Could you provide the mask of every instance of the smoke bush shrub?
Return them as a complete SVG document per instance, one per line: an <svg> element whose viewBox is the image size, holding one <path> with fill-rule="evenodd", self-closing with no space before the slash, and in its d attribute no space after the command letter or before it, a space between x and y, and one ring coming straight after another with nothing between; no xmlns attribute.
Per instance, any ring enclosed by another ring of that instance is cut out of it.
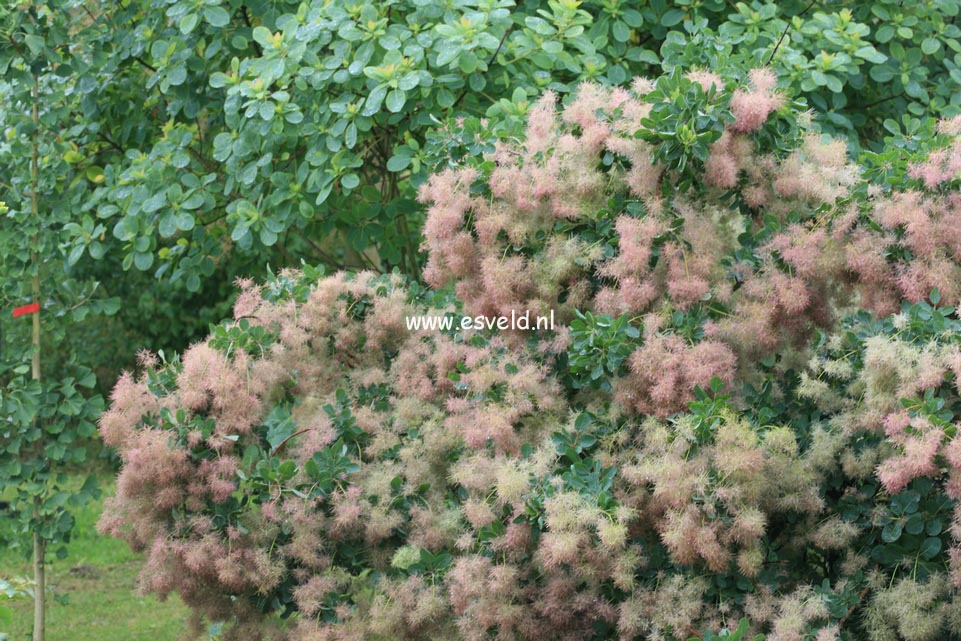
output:
<svg viewBox="0 0 961 641"><path fill-rule="evenodd" d="M561 109L547 93L530 114L526 136L501 142L485 160L438 173L424 186L429 293L394 276L286 271L265 284L242 281L233 317L177 359L142 353L140 372L120 379L100 428L125 463L100 527L148 553L142 588L161 594L178 592L203 621L229 621L231 638L316 640L423 639L647 639L736 638L759 633L774 641L849 639L932 641L961 633L961 478L956 416L961 407L961 325L954 310L959 301L958 123L944 122L926 150L900 149L901 178L870 184L846 157L844 145L821 139L763 69L736 80L697 71L611 89L587 84ZM551 334L407 331L405 317L415 314L495 314L552 310L572 326Z"/></svg>

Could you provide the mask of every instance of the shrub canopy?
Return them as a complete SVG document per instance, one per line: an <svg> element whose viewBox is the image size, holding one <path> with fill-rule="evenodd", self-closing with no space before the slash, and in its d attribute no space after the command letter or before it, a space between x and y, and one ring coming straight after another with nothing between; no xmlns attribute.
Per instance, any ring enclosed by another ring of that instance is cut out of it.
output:
<svg viewBox="0 0 961 641"><path fill-rule="evenodd" d="M532 108L523 137L499 142L483 162L438 172L423 186L429 292L394 275L286 271L266 283L242 282L232 320L170 362L144 352L141 373L124 375L100 424L104 440L118 449L125 464L101 527L149 554L142 585L161 594L178 591L202 618L231 622L234 638L349 639L680 639L734 627L743 616L771 639L832 638L933 640L961 632L956 414L961 408L961 334L958 320L961 204L954 193L960 167L959 120L945 120L926 151L893 148L863 169L849 162L844 144L820 137L766 69L732 79L696 70L615 88L585 83L563 109L549 92ZM570 326L553 333L408 330L404 318L416 314L499 314L553 309ZM464 139L484 134L465 121Z"/></svg>

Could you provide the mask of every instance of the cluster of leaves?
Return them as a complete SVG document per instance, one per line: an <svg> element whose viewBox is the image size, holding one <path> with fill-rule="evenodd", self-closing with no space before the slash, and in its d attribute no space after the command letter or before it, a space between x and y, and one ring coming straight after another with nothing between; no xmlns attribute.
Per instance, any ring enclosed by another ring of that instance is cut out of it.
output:
<svg viewBox="0 0 961 641"><path fill-rule="evenodd" d="M676 67L672 73L658 78L653 90L647 97L654 104L647 118L641 121L645 128L638 132L637 136L657 146L654 161L678 172L683 178L676 186L686 192L702 174L704 165L708 158L712 144L718 140L733 118L722 102L714 99L720 88L713 84L706 89L683 75L680 68Z"/></svg>
<svg viewBox="0 0 961 641"><path fill-rule="evenodd" d="M632 339L639 338L640 332L625 314L615 319L610 314L597 314L576 310L574 319L569 325L571 342L568 352L568 369L575 389L587 386L595 387L612 392L611 380L615 377L623 374L624 361L633 350Z"/></svg>

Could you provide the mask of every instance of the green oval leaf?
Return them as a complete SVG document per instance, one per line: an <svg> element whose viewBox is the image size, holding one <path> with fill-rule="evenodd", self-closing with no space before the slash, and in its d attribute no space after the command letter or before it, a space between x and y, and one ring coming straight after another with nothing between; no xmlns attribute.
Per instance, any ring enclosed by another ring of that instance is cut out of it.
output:
<svg viewBox="0 0 961 641"><path fill-rule="evenodd" d="M387 94L385 103L389 111L396 113L402 110L406 100L405 92L399 89L394 89Z"/></svg>

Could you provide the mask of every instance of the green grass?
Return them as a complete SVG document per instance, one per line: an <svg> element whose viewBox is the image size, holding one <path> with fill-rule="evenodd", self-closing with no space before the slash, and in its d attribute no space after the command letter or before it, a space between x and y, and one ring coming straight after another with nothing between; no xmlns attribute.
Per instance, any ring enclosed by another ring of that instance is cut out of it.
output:
<svg viewBox="0 0 961 641"><path fill-rule="evenodd" d="M174 595L162 604L156 597L137 595L137 578L143 563L141 556L131 552L124 542L100 535L94 527L103 505L103 496L75 514L77 523L66 559L52 561L48 567L48 582L53 588L48 594L47 627L47 641L178 641L184 633L187 609ZM14 611L13 629L0 631L9 633L9 641L29 641L31 637L33 601L27 600L6 601ZM0 576L25 575L32 576L32 564L17 550L0 550ZM104 495L113 493L113 481L109 475L102 475L99 479ZM67 597L66 603L58 603L52 596Z"/></svg>

